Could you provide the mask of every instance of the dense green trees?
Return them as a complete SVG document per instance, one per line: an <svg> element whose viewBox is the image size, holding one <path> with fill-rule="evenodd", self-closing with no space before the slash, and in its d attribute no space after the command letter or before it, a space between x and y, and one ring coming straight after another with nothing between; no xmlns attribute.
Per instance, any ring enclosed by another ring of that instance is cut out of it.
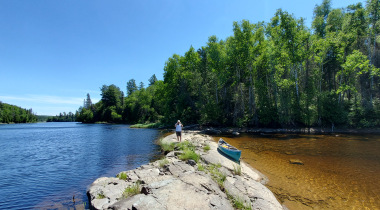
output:
<svg viewBox="0 0 380 210"><path fill-rule="evenodd" d="M0 100L0 123L24 123L37 122L37 116L33 113L32 109L24 109L20 107L13 105L8 104L6 103L2 103Z"/></svg>
<svg viewBox="0 0 380 210"><path fill-rule="evenodd" d="M139 89L134 79L129 80L127 84L127 97L115 86L102 86L102 100L96 104L79 109L79 119L84 122L104 121L117 122L140 123L161 121L166 124L180 119L188 124L195 123L221 125L273 127L316 126L332 127L339 126L368 127L380 125L380 52L379 48L380 40L380 0L368 0L365 7L360 3L341 9L332 9L330 0L325 0L315 7L312 29L306 27L302 18L298 19L285 11L278 10L268 23L261 22L253 24L246 20L233 23L233 35L225 40L220 40L215 36L210 36L206 45L197 50L192 47L182 56L175 54L168 59L164 67L164 80L159 82L154 74L149 80L149 85L146 89L141 82Z"/></svg>
<svg viewBox="0 0 380 210"><path fill-rule="evenodd" d="M76 121L76 117L74 113L70 112L69 113L63 112L56 116L47 118L46 122L74 122Z"/></svg>

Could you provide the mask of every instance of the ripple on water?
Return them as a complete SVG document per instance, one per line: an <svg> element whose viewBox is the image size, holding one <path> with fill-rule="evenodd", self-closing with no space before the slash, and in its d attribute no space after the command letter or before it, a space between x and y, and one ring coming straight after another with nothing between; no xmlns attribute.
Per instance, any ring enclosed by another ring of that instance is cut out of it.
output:
<svg viewBox="0 0 380 210"><path fill-rule="evenodd" d="M159 152L158 147L154 142L159 134L157 130L147 129L132 130L125 125L89 125L73 123L39 123L37 124L26 124L0 125L0 146L3 150L0 154L0 176L2 180L0 184L0 209L28 209L35 208L40 209L73 208L87 203L86 190L87 186L100 176L115 176L118 172L135 168L140 165L147 163ZM75 195L75 205L71 198Z"/></svg>

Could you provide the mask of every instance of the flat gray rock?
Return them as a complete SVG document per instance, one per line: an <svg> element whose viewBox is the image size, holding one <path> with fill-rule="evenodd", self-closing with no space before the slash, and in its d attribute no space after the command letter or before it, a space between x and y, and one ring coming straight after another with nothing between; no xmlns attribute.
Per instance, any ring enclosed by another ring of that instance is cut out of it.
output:
<svg viewBox="0 0 380 210"><path fill-rule="evenodd" d="M222 209L233 210L233 205L227 196L226 191L231 195L242 200L253 209L283 209L270 190L263 185L267 179L260 173L243 162L239 164L232 161L217 152L217 143L213 141L207 136L197 134L193 132L184 132L181 139L190 141L196 146L196 153L200 154L201 162L189 161L182 161L177 158L181 151L174 151L167 154L166 158L168 163L161 167L158 161L141 166L133 170L121 172L127 174L127 179L123 180L113 177L103 177L96 180L90 185L87 192L92 209L136 209L140 210L157 209ZM216 165L218 172L226 176L223 189L214 181L209 172L198 170L198 166L209 167L208 164ZM140 184L140 194L135 195L127 198L123 197L123 193L127 187L134 186L138 181ZM176 142L175 134L166 137L163 141L168 142ZM241 175L235 175L233 169L237 167L241 167ZM204 145L209 145L210 151L203 151Z"/></svg>

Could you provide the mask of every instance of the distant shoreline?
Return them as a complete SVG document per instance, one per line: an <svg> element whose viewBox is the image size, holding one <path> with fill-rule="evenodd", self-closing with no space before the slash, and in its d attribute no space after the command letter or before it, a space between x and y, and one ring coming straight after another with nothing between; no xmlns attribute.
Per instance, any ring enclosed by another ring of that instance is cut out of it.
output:
<svg viewBox="0 0 380 210"><path fill-rule="evenodd" d="M337 129L331 130L333 129L319 128L280 128L276 129L274 128L225 128L221 127L223 128L205 128L200 130L202 130L207 134L229 134L233 135L237 133L246 133L269 134L380 134L380 128L362 129Z"/></svg>

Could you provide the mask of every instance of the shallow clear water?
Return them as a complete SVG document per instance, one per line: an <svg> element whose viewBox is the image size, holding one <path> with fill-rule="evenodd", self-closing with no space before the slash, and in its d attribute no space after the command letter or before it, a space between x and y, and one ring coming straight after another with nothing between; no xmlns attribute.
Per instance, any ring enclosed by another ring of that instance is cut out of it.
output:
<svg viewBox="0 0 380 210"><path fill-rule="evenodd" d="M242 150L242 159L266 175L269 179L268 187L276 196L278 200L292 210L299 209L380 209L380 135L301 135L281 134L267 135L243 135L236 137L221 137L231 144ZM290 159L299 159L304 165L290 164Z"/></svg>
<svg viewBox="0 0 380 210"><path fill-rule="evenodd" d="M36 208L40 209L55 208L66 208L87 204L86 189L94 180L102 176L114 176L121 171L133 169L154 159L159 155L159 147L154 143L160 132L152 129L132 129L127 125L84 124L76 123L36 123L34 124L22 124L0 125L0 179L0 209L27 209ZM75 195L75 205L72 199Z"/></svg>

